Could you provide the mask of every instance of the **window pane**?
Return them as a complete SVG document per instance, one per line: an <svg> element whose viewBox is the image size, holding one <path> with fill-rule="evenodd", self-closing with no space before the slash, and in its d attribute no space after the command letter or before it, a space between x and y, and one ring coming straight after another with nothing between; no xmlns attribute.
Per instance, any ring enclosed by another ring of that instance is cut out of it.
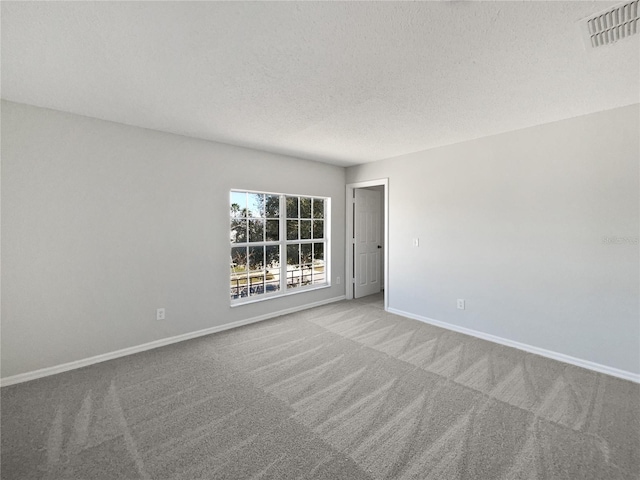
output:
<svg viewBox="0 0 640 480"><path fill-rule="evenodd" d="M236 273L246 272L247 268L247 247L232 247L231 250L231 267L233 272Z"/></svg>
<svg viewBox="0 0 640 480"><path fill-rule="evenodd" d="M315 284L322 284L326 283L326 278L324 266L315 266L314 264L313 271L313 276L312 283Z"/></svg>
<svg viewBox="0 0 640 480"><path fill-rule="evenodd" d="M300 249L300 261L301 265L300 270L301 279L300 280L302 285L309 285L312 281L312 244L301 244Z"/></svg>
<svg viewBox="0 0 640 480"><path fill-rule="evenodd" d="M324 221L322 220L314 220L313 223L313 238L316 239L320 239L324 238Z"/></svg>
<svg viewBox="0 0 640 480"><path fill-rule="evenodd" d="M303 239L310 239L311 237L311 220L300 220L300 238Z"/></svg>
<svg viewBox="0 0 640 480"><path fill-rule="evenodd" d="M231 298L239 298L248 296L247 283L247 247L233 247L231 250L231 273L230 278Z"/></svg>
<svg viewBox="0 0 640 480"><path fill-rule="evenodd" d="M232 299L236 299L248 296L247 279L247 274L232 274L230 281L230 293Z"/></svg>
<svg viewBox="0 0 640 480"><path fill-rule="evenodd" d="M304 285L308 285L312 283L312 272L313 270L311 265L304 265L302 266L301 267L301 284Z"/></svg>
<svg viewBox="0 0 640 480"><path fill-rule="evenodd" d="M264 286L265 281L264 272L260 271L255 273L250 273L249 278L250 276L250 283L249 294L252 296L263 294L265 291L265 284Z"/></svg>
<svg viewBox="0 0 640 480"><path fill-rule="evenodd" d="M287 196L286 198L287 212L287 218L298 218L298 197L291 197Z"/></svg>
<svg viewBox="0 0 640 480"><path fill-rule="evenodd" d="M325 270L324 253L324 243L315 243L313 246L313 284L321 284L326 282Z"/></svg>
<svg viewBox="0 0 640 480"><path fill-rule="evenodd" d="M279 218L280 199L280 195L265 195L265 213L267 218Z"/></svg>
<svg viewBox="0 0 640 480"><path fill-rule="evenodd" d="M270 280L268 275L267 274L265 285L265 293L269 293L276 292L280 290L280 286L279 273L278 276L272 280Z"/></svg>
<svg viewBox="0 0 640 480"><path fill-rule="evenodd" d="M286 279L287 289L296 287L300 286L300 282L301 280L300 275L300 271L299 266L288 265L287 268Z"/></svg>
<svg viewBox="0 0 640 480"><path fill-rule="evenodd" d="M231 216L236 218L243 217L247 217L247 196L246 192L231 192L230 196Z"/></svg>
<svg viewBox="0 0 640 480"><path fill-rule="evenodd" d="M313 248L314 250L313 254L313 258L314 264L324 264L324 244L322 243L315 243Z"/></svg>
<svg viewBox="0 0 640 480"><path fill-rule="evenodd" d="M264 220L249 220L249 242L260 242L264 241Z"/></svg>
<svg viewBox="0 0 640 480"><path fill-rule="evenodd" d="M249 247L249 257L248 255L249 263L249 267L250 271L263 270L264 266L264 246L256 246L254 247Z"/></svg>
<svg viewBox="0 0 640 480"><path fill-rule="evenodd" d="M301 197L300 200L300 218L311 218L311 198L305 197Z"/></svg>
<svg viewBox="0 0 640 480"><path fill-rule="evenodd" d="M299 260L299 244L296 244L292 245L287 245L287 264L290 265L297 265L300 263Z"/></svg>
<svg viewBox="0 0 640 480"><path fill-rule="evenodd" d="M313 199L313 217L321 219L324 218L324 200L322 199Z"/></svg>
<svg viewBox="0 0 640 480"><path fill-rule="evenodd" d="M280 248L277 244L272 246L266 246L266 250L265 265L268 270L278 270L280 266ZM274 272L274 274L277 273L279 274L279 272Z"/></svg>
<svg viewBox="0 0 640 480"><path fill-rule="evenodd" d="M287 279L286 277L287 288L293 288L299 286L300 282L299 255L299 243L294 245L287 245Z"/></svg>
<svg viewBox="0 0 640 480"><path fill-rule="evenodd" d="M230 239L232 243L243 243L247 241L247 220L241 219L232 219L231 222L230 235Z"/></svg>
<svg viewBox="0 0 640 480"><path fill-rule="evenodd" d="M279 241L279 220L266 220L266 234L265 241Z"/></svg>
<svg viewBox="0 0 640 480"><path fill-rule="evenodd" d="M275 292L280 290L280 247L277 245L265 247L265 263L266 267L265 282L265 293Z"/></svg>
<svg viewBox="0 0 640 480"><path fill-rule="evenodd" d="M300 263L303 264L311 264L312 262L312 244L301 244L300 253Z"/></svg>
<svg viewBox="0 0 640 480"><path fill-rule="evenodd" d="M296 240L299 238L298 235L298 227L299 223L298 220L287 220L287 240Z"/></svg>
<svg viewBox="0 0 640 480"><path fill-rule="evenodd" d="M248 216L255 218L261 218L265 216L264 198L264 194L260 194L248 193Z"/></svg>

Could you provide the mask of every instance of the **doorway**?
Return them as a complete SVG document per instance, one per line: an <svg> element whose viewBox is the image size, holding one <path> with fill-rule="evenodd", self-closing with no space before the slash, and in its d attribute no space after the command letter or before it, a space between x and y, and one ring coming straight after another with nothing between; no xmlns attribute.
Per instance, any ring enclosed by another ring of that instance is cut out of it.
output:
<svg viewBox="0 0 640 480"><path fill-rule="evenodd" d="M387 310L389 298L388 277L388 179L382 179L355 183L346 185L347 203L346 220L346 295L346 299L363 298L376 298L383 295L384 310Z"/></svg>

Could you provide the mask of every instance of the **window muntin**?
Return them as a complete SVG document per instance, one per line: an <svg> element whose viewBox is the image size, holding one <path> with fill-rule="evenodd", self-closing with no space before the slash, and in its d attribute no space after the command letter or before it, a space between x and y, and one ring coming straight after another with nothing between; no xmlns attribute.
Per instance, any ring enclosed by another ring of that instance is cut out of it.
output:
<svg viewBox="0 0 640 480"><path fill-rule="evenodd" d="M295 291L300 291L328 284L327 268L324 255L328 250L327 227L329 198L244 191L230 191L230 221L231 265L230 283L232 303L241 303L254 299L267 298Z"/></svg>

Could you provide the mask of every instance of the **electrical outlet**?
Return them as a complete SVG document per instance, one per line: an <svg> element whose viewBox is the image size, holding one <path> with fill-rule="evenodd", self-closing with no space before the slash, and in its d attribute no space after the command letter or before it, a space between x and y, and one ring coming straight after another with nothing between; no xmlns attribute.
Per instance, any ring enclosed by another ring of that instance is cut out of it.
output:
<svg viewBox="0 0 640 480"><path fill-rule="evenodd" d="M419 238L414 238L413 241L413 246L415 247L419 247Z"/></svg>
<svg viewBox="0 0 640 480"><path fill-rule="evenodd" d="M341 283L341 279L340 277L336 277L336 284L340 284Z"/></svg>
<svg viewBox="0 0 640 480"><path fill-rule="evenodd" d="M457 299L457 308L463 310L465 309L465 300L463 299Z"/></svg>
<svg viewBox="0 0 640 480"><path fill-rule="evenodd" d="M157 311L156 319L159 320L165 320L165 308L158 308Z"/></svg>

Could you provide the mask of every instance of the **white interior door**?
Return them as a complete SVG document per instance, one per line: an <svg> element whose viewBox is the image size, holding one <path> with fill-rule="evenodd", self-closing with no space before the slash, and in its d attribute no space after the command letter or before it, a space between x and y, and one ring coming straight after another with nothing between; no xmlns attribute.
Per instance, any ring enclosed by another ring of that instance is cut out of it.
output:
<svg viewBox="0 0 640 480"><path fill-rule="evenodd" d="M381 200L380 192L363 189L355 189L354 248L354 297L358 298L380 292L382 283L380 278L381 264L381 245L380 232Z"/></svg>

